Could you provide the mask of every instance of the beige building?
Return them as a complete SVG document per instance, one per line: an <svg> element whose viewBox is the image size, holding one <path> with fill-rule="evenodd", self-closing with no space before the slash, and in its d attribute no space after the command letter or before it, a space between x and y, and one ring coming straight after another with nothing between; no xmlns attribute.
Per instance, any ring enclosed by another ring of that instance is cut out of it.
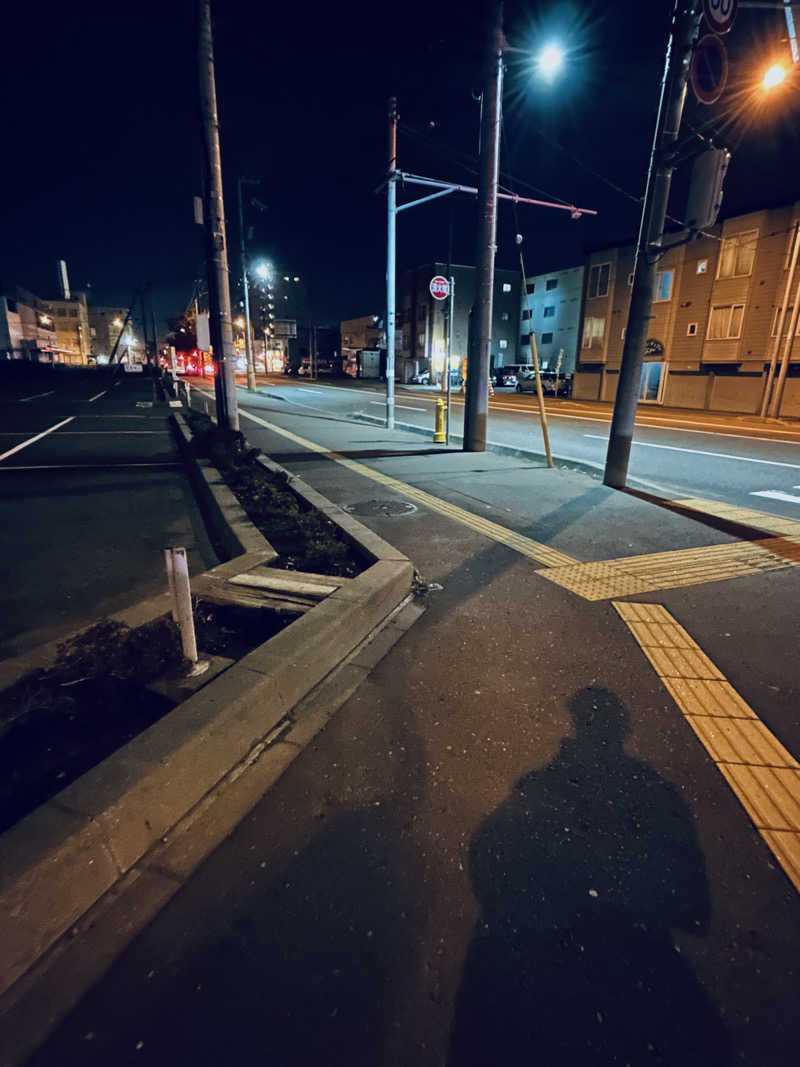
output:
<svg viewBox="0 0 800 1067"><path fill-rule="evenodd" d="M38 310L52 318L55 327L57 358L60 362L76 364L88 364L91 348L91 336L88 309L85 293L75 293L72 299L46 300L38 300Z"/></svg>
<svg viewBox="0 0 800 1067"><path fill-rule="evenodd" d="M110 356L119 337L127 314L127 308L109 307L88 307L88 316L90 335L90 353L92 357L103 359ZM126 333L132 333L129 327Z"/></svg>
<svg viewBox="0 0 800 1067"><path fill-rule="evenodd" d="M640 389L640 401L688 408L753 413L760 410L766 379L766 369L777 345L790 344L790 365L781 414L800 415L800 341L787 337L790 315L786 314L781 339L776 336L779 310L784 300L795 223L800 217L800 203L730 218L710 231L711 235L668 251L659 262L655 295ZM586 263L582 338L573 390L575 398L613 400L616 392L632 283L633 248L623 247L593 253ZM800 261L790 287L793 293L800 278Z"/></svg>

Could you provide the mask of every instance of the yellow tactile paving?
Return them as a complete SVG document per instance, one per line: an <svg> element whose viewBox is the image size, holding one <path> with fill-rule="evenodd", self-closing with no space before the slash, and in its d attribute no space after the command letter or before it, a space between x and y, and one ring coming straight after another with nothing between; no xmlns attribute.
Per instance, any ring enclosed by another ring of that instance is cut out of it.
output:
<svg viewBox="0 0 800 1067"><path fill-rule="evenodd" d="M800 522L786 518L743 507L739 507L701 498L678 498L671 502L681 507L706 513L777 534L786 534L800 536Z"/></svg>
<svg viewBox="0 0 800 1067"><path fill-rule="evenodd" d="M416 502L463 525L536 561L550 567L563 567L577 563L573 558L559 551L441 499L399 480L331 451L326 447L297 435L250 412L240 409L240 416L249 419L313 452L326 455L341 465L398 493L406 499Z"/></svg>
<svg viewBox="0 0 800 1067"><path fill-rule="evenodd" d="M540 570L540 575L589 600L598 600L706 583L773 571L795 566L800 563L800 541L778 537L752 542L741 541L692 549L677 550L567 566Z"/></svg>
<svg viewBox="0 0 800 1067"><path fill-rule="evenodd" d="M794 885L800 892L800 764L762 722L693 639L662 605L615 602L614 606L670 693L694 732L731 787L775 857Z"/></svg>

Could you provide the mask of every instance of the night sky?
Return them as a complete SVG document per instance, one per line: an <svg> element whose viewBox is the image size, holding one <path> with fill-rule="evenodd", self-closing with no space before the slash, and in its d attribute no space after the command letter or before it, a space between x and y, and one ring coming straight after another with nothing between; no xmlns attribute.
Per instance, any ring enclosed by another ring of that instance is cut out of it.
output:
<svg viewBox="0 0 800 1067"><path fill-rule="evenodd" d="M239 173L263 179L254 194L267 210L249 209L253 251L308 282L315 319L323 323L381 310L385 263L385 198L373 194L385 168L386 98L395 92L401 113L400 168L475 185L479 89L485 20L483 3L252 3L218 0L213 9L227 219L232 272L239 273L235 188ZM202 267L202 241L192 217L192 196L200 192L201 156L196 84L195 3L139 0L134 13L120 14L112 4L16 4L3 15L2 95L4 99L0 284L25 286L46 297L57 295L55 259L67 259L73 289L89 289L95 303L126 303L135 287L150 282L160 320L184 309ZM598 209L598 218L572 222L566 213L505 205L501 211L498 266L515 266L517 226L524 235L528 272L574 265L586 249L624 241L636 231L672 0L548 3L520 2L506 4L506 34L512 46L537 48L555 38L569 50L566 70L554 85L535 81L527 58L510 54L506 79L502 183L524 195L555 197ZM689 98L684 122L714 133L733 151L723 214L798 198L798 88L788 87L765 104L747 88L768 58L788 52L782 13L741 11L726 41L731 59L731 85L717 106L704 107ZM474 200L456 196L406 213L398 219L398 267L447 258L451 212L454 262L474 261ZM679 215L682 180L677 178L672 210Z"/></svg>

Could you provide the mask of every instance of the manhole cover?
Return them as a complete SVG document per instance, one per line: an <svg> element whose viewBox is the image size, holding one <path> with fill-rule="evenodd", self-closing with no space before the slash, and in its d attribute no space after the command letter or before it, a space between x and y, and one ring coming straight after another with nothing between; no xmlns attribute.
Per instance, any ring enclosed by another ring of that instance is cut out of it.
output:
<svg viewBox="0 0 800 1067"><path fill-rule="evenodd" d="M396 517L411 514L417 510L416 506L406 501L374 499L346 506L345 510L352 514L360 516L367 516L380 514L389 517Z"/></svg>

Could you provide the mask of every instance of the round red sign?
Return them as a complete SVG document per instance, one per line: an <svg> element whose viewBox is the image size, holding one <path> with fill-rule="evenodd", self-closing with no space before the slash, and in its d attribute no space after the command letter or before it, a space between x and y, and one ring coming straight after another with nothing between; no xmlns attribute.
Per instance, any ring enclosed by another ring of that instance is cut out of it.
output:
<svg viewBox="0 0 800 1067"><path fill-rule="evenodd" d="M706 21L712 31L717 34L725 34L731 29L737 10L737 0L704 0L703 7Z"/></svg>
<svg viewBox="0 0 800 1067"><path fill-rule="evenodd" d="M443 276L435 276L431 281L429 287L432 296L437 300L445 300L449 296L450 286L448 279Z"/></svg>
<svg viewBox="0 0 800 1067"><path fill-rule="evenodd" d="M695 95L701 103L711 105L719 99L726 85L728 74L728 63L726 50L720 38L711 33L701 38L695 47L690 69L690 82Z"/></svg>

